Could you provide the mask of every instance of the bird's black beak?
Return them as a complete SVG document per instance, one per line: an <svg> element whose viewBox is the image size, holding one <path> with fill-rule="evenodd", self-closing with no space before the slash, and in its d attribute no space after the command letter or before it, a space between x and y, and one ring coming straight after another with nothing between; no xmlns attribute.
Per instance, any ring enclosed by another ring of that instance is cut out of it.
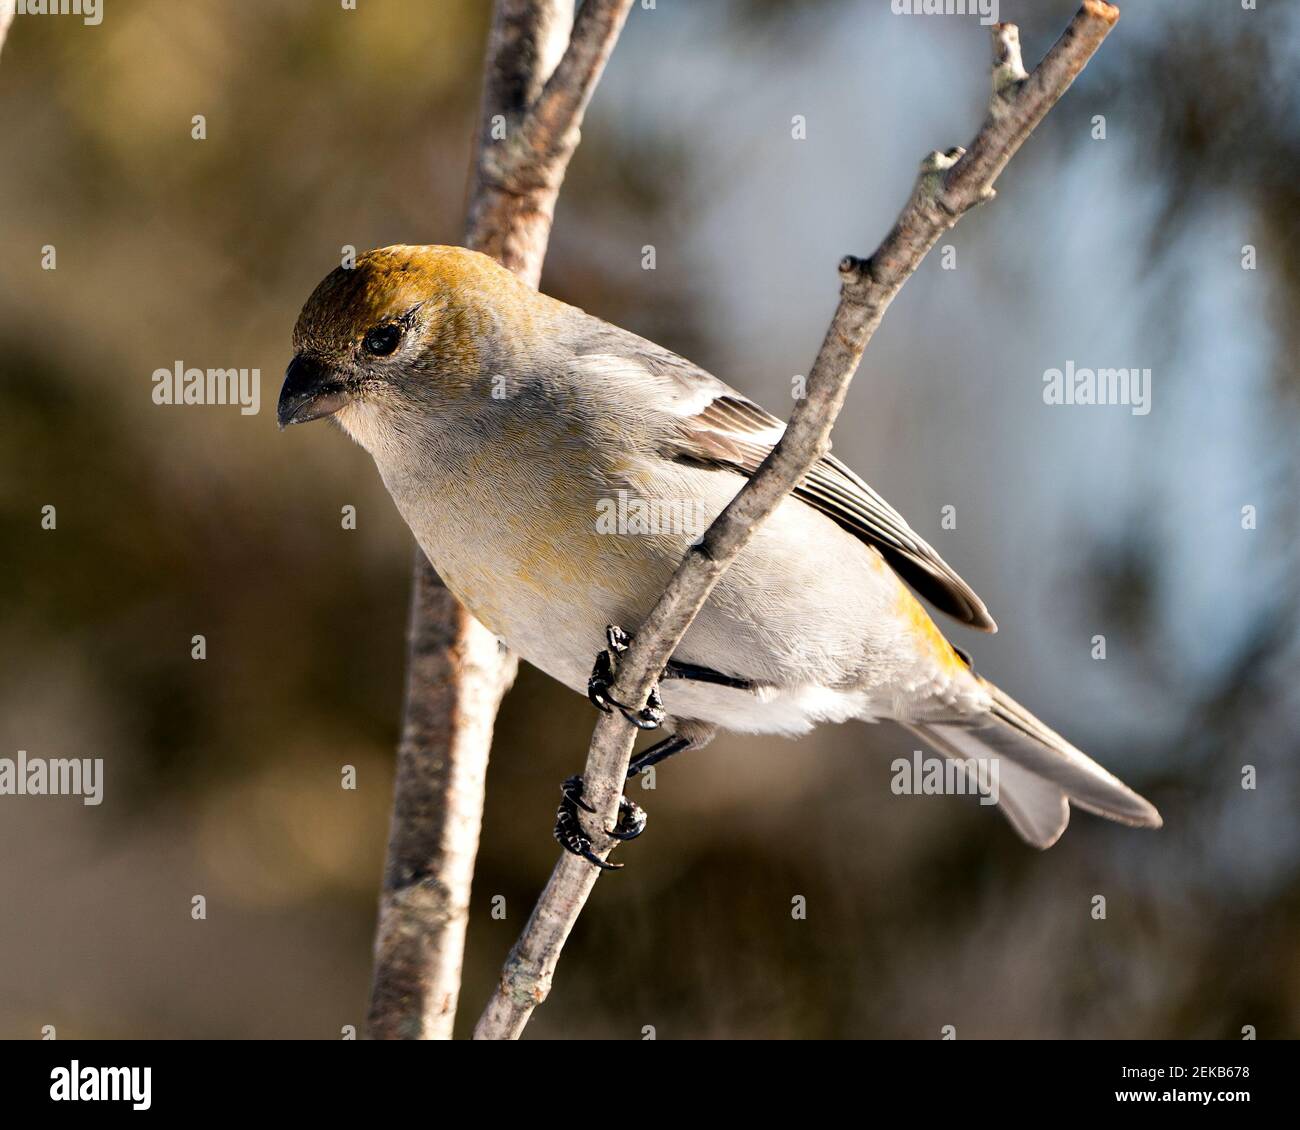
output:
<svg viewBox="0 0 1300 1130"><path fill-rule="evenodd" d="M281 428L294 424L307 422L333 414L347 403L349 395L344 382L330 369L318 359L298 353L293 359L286 372L277 407L277 418Z"/></svg>

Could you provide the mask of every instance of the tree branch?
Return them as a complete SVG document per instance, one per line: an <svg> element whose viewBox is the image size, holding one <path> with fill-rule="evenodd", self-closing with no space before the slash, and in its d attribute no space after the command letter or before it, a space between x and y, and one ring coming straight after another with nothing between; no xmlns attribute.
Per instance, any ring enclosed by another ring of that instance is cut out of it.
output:
<svg viewBox="0 0 1300 1130"><path fill-rule="evenodd" d="M829 434L862 355L890 303L938 239L969 209L992 197L996 177L1095 52L1120 15L1117 8L1100 0L1084 0L1084 6L1033 74L1026 76L1021 60L1018 30L1011 24L995 25L993 83L988 117L968 151L956 149L927 156L912 195L888 236L868 261L849 256L840 263L842 283L838 305L809 377L806 398L796 404L782 439L746 485L689 551L620 661L611 697L634 706L644 704L651 688L717 582L766 519L829 447ZM475 1038L518 1038L538 1004L546 999L562 948L601 871L567 852L561 856L529 920L506 961L500 983L475 1028ZM605 857L615 844L602 832L614 822L637 731L618 713L601 715L595 726L584 773L584 798L597 812L583 822L597 852Z"/></svg>
<svg viewBox="0 0 1300 1130"><path fill-rule="evenodd" d="M518 663L447 591L418 547L408 628L407 678L391 825L377 933L368 1030L373 1038L451 1038L459 991L473 867L479 841L486 769L496 713ZM497 0L487 45L480 130L465 232L465 245L493 256L532 286L539 280L558 192L574 149L583 113L633 0L586 0L575 25L571 0Z"/></svg>
<svg viewBox="0 0 1300 1130"><path fill-rule="evenodd" d="M9 28L15 15L16 7L16 0L0 0L0 52L3 49Z"/></svg>
<svg viewBox="0 0 1300 1130"><path fill-rule="evenodd" d="M537 28L555 20L556 0L498 0L490 41L487 83L479 151L466 228L466 245L492 255L532 286L537 286L559 190L579 139L579 132L587 105L634 0L584 0L563 55L542 82L539 69L526 67L536 50ZM504 127L505 138L493 141L493 130Z"/></svg>

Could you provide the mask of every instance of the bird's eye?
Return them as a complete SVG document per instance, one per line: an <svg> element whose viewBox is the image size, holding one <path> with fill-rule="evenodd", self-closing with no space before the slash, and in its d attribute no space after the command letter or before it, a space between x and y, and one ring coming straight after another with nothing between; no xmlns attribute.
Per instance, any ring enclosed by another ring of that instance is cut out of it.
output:
<svg viewBox="0 0 1300 1130"><path fill-rule="evenodd" d="M395 324L385 324L371 329L365 334L362 344L365 351L370 354L378 356L386 356L394 352L401 338L401 329Z"/></svg>

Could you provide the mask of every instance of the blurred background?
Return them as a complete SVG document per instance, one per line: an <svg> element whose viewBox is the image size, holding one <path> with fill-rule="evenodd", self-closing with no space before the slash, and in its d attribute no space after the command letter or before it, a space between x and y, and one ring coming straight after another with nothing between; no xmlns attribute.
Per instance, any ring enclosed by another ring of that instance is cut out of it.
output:
<svg viewBox="0 0 1300 1130"><path fill-rule="evenodd" d="M1300 706L1297 578L1300 574L1300 94L1300 7L1226 0L1129 0L1116 33L1000 181L998 201L968 217L908 285L871 346L836 432L835 446L984 597L1002 630L990 639L944 624L980 669L1159 805L1164 831L1136 832L1078 813L1060 844L1039 855L972 798L894 797L889 763L914 745L901 730L850 723L799 740L724 738L659 770L647 836L622 851L628 870L599 884L528 1035L554 1037L876 1037L1149 1037L1300 1037ZM273 409L298 307L345 246L459 241L489 4L470 0L231 3L109 0L99 27L71 17L18 16L0 60L0 507L5 583L0 590L0 756L104 758L105 801L0 796L0 1035L330 1038L364 1019L400 703L411 541L365 453L330 426L276 431ZM592 107L559 207L543 289L686 354L784 417L835 306L837 258L874 249L906 197L923 154L971 139L986 107L990 37L974 17L892 15L888 1L658 3L636 7ZM558 853L550 834L560 779L581 767L594 716L586 702L526 667L506 702L493 751L458 1030L467 1034ZM261 411L154 405L151 373L176 364L261 369ZM1152 409L1044 405L1043 372L1066 365L1152 369ZM1033 65L1069 20L1076 0L1001 0ZM57 506L57 530L41 530L42 506Z"/></svg>

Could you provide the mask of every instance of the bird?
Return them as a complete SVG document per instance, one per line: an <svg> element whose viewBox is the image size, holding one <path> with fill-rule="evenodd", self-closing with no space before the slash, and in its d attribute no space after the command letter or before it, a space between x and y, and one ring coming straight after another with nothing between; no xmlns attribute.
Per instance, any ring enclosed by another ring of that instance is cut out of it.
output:
<svg viewBox="0 0 1300 1130"><path fill-rule="evenodd" d="M455 246L395 245L368 252L324 277L301 309L276 413L281 428L328 417L370 454L399 512L449 591L485 626L525 660L607 711L618 705L640 727L662 729L664 740L631 762L629 777L670 756L701 748L719 731L799 736L821 723L894 721L971 775L995 769L998 807L1024 842L1043 850L1058 841L1073 806L1135 828L1162 826L1156 808L974 670L968 655L948 642L921 601L970 629L993 633L997 626L981 598L873 488L832 454L819 459L726 571L686 633L645 709L631 712L608 696L619 653L655 603L692 542L745 484L783 434L783 423L733 387L665 348L533 289L487 255ZM580 821L581 777L563 785L555 836L565 848L604 867ZM631 839L645 827L645 813L624 798L612 836Z"/></svg>

